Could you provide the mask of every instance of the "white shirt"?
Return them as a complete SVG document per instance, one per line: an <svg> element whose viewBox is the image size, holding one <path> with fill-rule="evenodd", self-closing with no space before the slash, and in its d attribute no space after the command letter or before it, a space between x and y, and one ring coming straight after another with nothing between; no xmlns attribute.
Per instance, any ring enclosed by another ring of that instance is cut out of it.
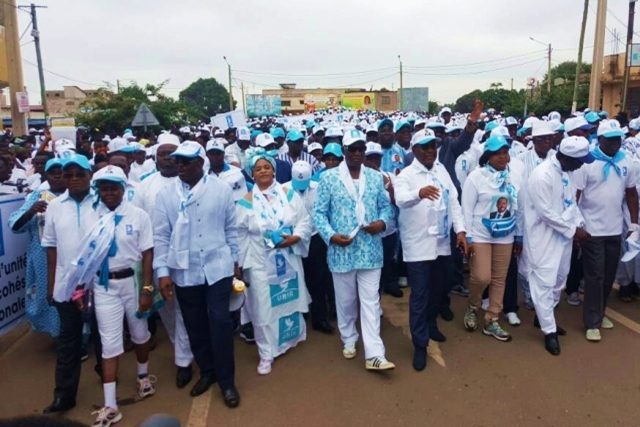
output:
<svg viewBox="0 0 640 427"><path fill-rule="evenodd" d="M456 175L461 187L463 186L468 176L478 165L478 158L476 150L472 147L463 153L456 159L454 168Z"/></svg>
<svg viewBox="0 0 640 427"><path fill-rule="evenodd" d="M133 201L134 205L141 208L151 216L155 210L156 198L162 189L178 180L178 177L163 177L160 172L156 172L143 180L137 188L135 197Z"/></svg>
<svg viewBox="0 0 640 427"><path fill-rule="evenodd" d="M237 202L246 195L248 191L247 188L246 181L241 169L235 166L225 163L223 169L218 175L210 169L209 174L214 175L229 185L232 191L234 201Z"/></svg>
<svg viewBox="0 0 640 427"><path fill-rule="evenodd" d="M436 160L430 171L415 158L412 163L401 171L394 181L394 191L396 204L399 209L398 222L403 251L403 258L405 262L411 262L435 260L439 256L445 256L451 254L449 237L439 236L434 232L432 219L437 215L447 215L448 230L452 224L456 233L465 231L461 207L458 201L458 193L445 167ZM440 197L436 202L420 198L419 193L420 189L428 185L432 185L440 188ZM448 190L448 205L444 210L436 211L436 207L442 204L445 190Z"/></svg>
<svg viewBox="0 0 640 427"><path fill-rule="evenodd" d="M109 270L113 272L133 267L131 266L142 259L142 253L147 250L153 248L153 234L151 222L149 215L143 210L128 203L123 202L116 209L115 214L124 216L115 228L115 239L117 247L117 251L114 257L109 257ZM90 219L92 225L104 215L110 211L102 202L92 212Z"/></svg>
<svg viewBox="0 0 640 427"><path fill-rule="evenodd" d="M317 188L318 186L318 182L310 181L309 186L304 192L296 191L299 196L303 200L305 208L310 216L313 215L313 206L315 202ZM312 232L312 236L317 234L317 230L314 224L311 220ZM287 188L293 188L291 181L288 182L281 185L284 187Z"/></svg>
<svg viewBox="0 0 640 427"><path fill-rule="evenodd" d="M41 243L43 247L57 247L57 253L55 277L54 290L60 286L60 282L67 269L72 268L71 263L77 256L79 252L83 233L93 225L93 197L90 193L79 203L69 196L68 190L60 196L50 202L45 214L45 224Z"/></svg>
<svg viewBox="0 0 640 427"><path fill-rule="evenodd" d="M586 164L573 173L572 177L576 188L582 192L578 202L579 207L585 220L586 230L593 236L617 236L622 234L623 228L623 210L622 205L625 199L625 189L634 188L638 181L640 171L637 164L631 160L629 155L616 164L622 169L620 177L611 166L606 182L603 175L603 169L605 162L597 160L590 164Z"/></svg>
<svg viewBox="0 0 640 427"><path fill-rule="evenodd" d="M134 161L130 166L130 171L128 177L130 181L137 183L141 181L141 177L155 168L155 163L152 159L148 159L141 165Z"/></svg>
<svg viewBox="0 0 640 427"><path fill-rule="evenodd" d="M228 163L235 162L239 162L240 168L245 169L247 160L245 152L239 146L237 142L225 147L225 162Z"/></svg>
<svg viewBox="0 0 640 427"><path fill-rule="evenodd" d="M491 218L491 214L496 211L496 203L498 198L508 196L490 185L485 167L477 167L468 177L462 190L461 205L468 239L472 239L474 243L508 244L513 242L515 235L520 235L523 227L522 216L519 212L519 206L508 206L509 214L516 215L517 226L515 232L506 236L494 238L482 222L482 218ZM509 165L509 178L518 193L521 187L521 176L523 164L513 158Z"/></svg>

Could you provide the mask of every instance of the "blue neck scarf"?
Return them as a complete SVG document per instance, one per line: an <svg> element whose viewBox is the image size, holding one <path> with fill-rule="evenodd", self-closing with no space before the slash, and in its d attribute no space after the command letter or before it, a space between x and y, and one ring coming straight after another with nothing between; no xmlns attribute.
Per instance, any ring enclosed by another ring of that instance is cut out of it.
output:
<svg viewBox="0 0 640 427"><path fill-rule="evenodd" d="M613 168L618 176L621 176L622 172L621 168L616 164L625 158L624 152L620 149L612 158L601 151L599 145L592 151L592 155L596 158L594 159L602 161L605 163L603 167L603 175L604 181L607 181L611 168Z"/></svg>
<svg viewBox="0 0 640 427"><path fill-rule="evenodd" d="M111 242L107 256L104 259L101 265L100 272L99 280L99 284L103 286L108 291L109 275L109 258L114 257L117 253L118 249L116 241L115 232ZM114 217L116 228L121 221L124 215L117 214Z"/></svg>

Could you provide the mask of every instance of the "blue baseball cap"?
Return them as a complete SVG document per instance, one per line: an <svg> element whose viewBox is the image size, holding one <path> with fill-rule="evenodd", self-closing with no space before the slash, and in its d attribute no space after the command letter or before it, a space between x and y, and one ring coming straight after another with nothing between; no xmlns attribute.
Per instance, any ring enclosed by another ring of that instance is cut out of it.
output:
<svg viewBox="0 0 640 427"><path fill-rule="evenodd" d="M285 137L285 133L283 129L280 127L275 127L270 130L270 134L272 135L274 139L280 138L284 138Z"/></svg>
<svg viewBox="0 0 640 427"><path fill-rule="evenodd" d="M601 117L597 113L593 111L589 111L585 116L585 120L586 119L588 123L593 124L601 120Z"/></svg>
<svg viewBox="0 0 640 427"><path fill-rule="evenodd" d="M496 152L504 148L510 148L509 144L506 139L502 136L498 135L494 135L489 137L484 144L484 152Z"/></svg>
<svg viewBox="0 0 640 427"><path fill-rule="evenodd" d="M310 120L305 123L305 126L307 129L312 128L317 125L315 121L314 120Z"/></svg>
<svg viewBox="0 0 640 427"><path fill-rule="evenodd" d="M402 119L398 121L395 126L394 132L399 132L402 128L407 127L410 129L411 129L411 125L407 120L403 119Z"/></svg>
<svg viewBox="0 0 640 427"><path fill-rule="evenodd" d="M491 131L499 126L499 123L495 120L493 120L486 123L485 128L484 127L485 132L491 132Z"/></svg>
<svg viewBox="0 0 640 427"><path fill-rule="evenodd" d="M67 168L74 165L91 172L92 170L91 166L86 156L79 154L72 153L73 154L68 155L61 159L63 169ZM68 152L66 153L70 153L72 152Z"/></svg>
<svg viewBox="0 0 640 427"><path fill-rule="evenodd" d="M289 142L296 142L300 141L300 142L304 140L304 136L303 135L300 131L296 129L291 129L286 136L286 141Z"/></svg>
<svg viewBox="0 0 640 427"><path fill-rule="evenodd" d="M63 166L63 162L61 159L57 158L52 158L47 161L45 165L44 171L47 172L52 168L57 167L61 167Z"/></svg>
<svg viewBox="0 0 640 427"><path fill-rule="evenodd" d="M292 177L291 183L293 188L297 191L305 191L309 186L311 179L312 174L312 170L311 166L308 162L299 160L292 165L291 173Z"/></svg>
<svg viewBox="0 0 640 427"><path fill-rule="evenodd" d="M378 131L384 126L389 125L393 130L394 123L393 125L393 121L390 118L386 117L381 120L378 123L377 127Z"/></svg>
<svg viewBox="0 0 640 427"><path fill-rule="evenodd" d="M339 144L335 143L328 143L324 148L323 152L323 156L329 154L333 155L339 158L343 158L342 148Z"/></svg>

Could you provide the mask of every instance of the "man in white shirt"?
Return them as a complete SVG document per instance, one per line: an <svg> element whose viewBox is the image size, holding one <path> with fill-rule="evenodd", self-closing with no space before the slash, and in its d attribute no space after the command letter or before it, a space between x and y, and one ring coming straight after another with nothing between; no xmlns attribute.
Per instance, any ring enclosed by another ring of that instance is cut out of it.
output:
<svg viewBox="0 0 640 427"><path fill-rule="evenodd" d="M225 149L225 160L227 163L238 162L237 166L244 170L247 161L246 156L246 151L250 145L251 134L250 129L244 126L237 129L237 140L232 144L228 145Z"/></svg>
<svg viewBox="0 0 640 427"><path fill-rule="evenodd" d="M233 350L233 324L229 309L233 276L242 277L238 265L238 248L235 205L230 187L214 176L204 174L205 149L196 141L186 141L171 155L178 161L178 180L170 191L160 191L156 201L156 211L153 218L155 251L154 265L163 297L171 300L175 291L185 323L192 351L200 369L200 378L191 391L191 396L197 396L207 391L213 383L218 382L226 405L232 409L240 404L240 396L235 386L235 368Z"/></svg>
<svg viewBox="0 0 640 427"><path fill-rule="evenodd" d="M585 285L583 317L587 341L601 341L600 328L609 329L613 327L613 323L604 314L607 304L607 300L614 281L621 250L621 235L623 231L623 214L622 205L625 201L630 214L629 232L640 231L638 224L638 196L636 185L639 175L638 166L620 150L624 134L615 120L603 120L597 129L598 143L592 152L597 161L585 166L574 173L574 180L578 193L578 204L586 223L585 229L592 237L582 243L582 253Z"/></svg>
<svg viewBox="0 0 640 427"><path fill-rule="evenodd" d="M157 195L166 189L171 189L178 179L178 173L177 164L171 154L179 147L179 140L177 136L172 134L161 134L158 138L158 142L156 150L156 167L159 171L145 177L137 188L137 194L132 203L151 215L152 217L155 211ZM177 300L166 301L159 313L163 324L174 347L174 362L177 368L176 379L176 387L183 388L192 380L192 367L193 355L190 348L189 341L184 322ZM155 285L158 286L157 277L154 278Z"/></svg>
<svg viewBox="0 0 640 427"><path fill-rule="evenodd" d="M439 331L436 321L442 299L442 294L447 280L446 275L450 261L451 249L449 233L452 225L457 235L457 246L466 251L466 237L463 219L456 189L446 169L437 160L437 148L438 140L430 129L417 132L411 140L412 152L416 159L399 174L395 182L395 200L400 211L398 220L404 260L407 265L408 280L411 287L410 306L410 325L414 350L413 367L419 372L426 367L426 350L431 334L443 336Z"/></svg>
<svg viewBox="0 0 640 427"><path fill-rule="evenodd" d="M216 138L207 142L206 148L207 156L209 160L210 166L209 174L215 175L220 179L228 184L232 190L235 203L243 198L248 192L245 178L240 168L229 164L225 160L225 156L224 139L220 138Z"/></svg>
<svg viewBox="0 0 640 427"><path fill-rule="evenodd" d="M57 341L54 401L44 410L44 414L68 410L75 406L81 368L83 315L72 302L59 299L59 290L72 284L62 283L67 271L72 268L71 261L78 255L83 231L92 225L93 211L93 199L90 193L91 167L87 158L82 155L73 154L63 159L63 178L67 185L67 191L50 203L45 214L45 224L41 244L47 251L48 289L49 299L55 306L60 317L60 334Z"/></svg>
<svg viewBox="0 0 640 427"><path fill-rule="evenodd" d="M568 173L577 170L584 163L591 163L595 160L589 152L589 143L584 137L566 137L561 143L557 152L533 170L527 184L528 188L525 210L525 247L529 254L528 282L540 327L545 336L545 349L553 355L560 355L559 335L566 335L565 331L555 323L554 309L559 304L561 295L569 270L573 239L583 241L591 236L584 230L584 219L577 208L575 200L575 188Z"/></svg>

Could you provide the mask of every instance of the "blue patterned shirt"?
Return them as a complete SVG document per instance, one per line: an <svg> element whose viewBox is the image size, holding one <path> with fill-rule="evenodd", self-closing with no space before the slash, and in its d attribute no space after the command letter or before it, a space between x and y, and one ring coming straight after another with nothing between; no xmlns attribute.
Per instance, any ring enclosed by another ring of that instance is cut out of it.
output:
<svg viewBox="0 0 640 427"><path fill-rule="evenodd" d="M313 213L313 221L319 233L328 246L327 258L330 271L338 273L342 273L360 269L377 269L382 267L383 261L382 234L371 235L361 230L357 234L351 244L345 247L341 247L329 242L331 238L336 233L348 235L356 228L358 222L355 213L355 202L349 195L344 185L340 179L338 167L325 171L321 176L317 190ZM365 168L366 185L363 200L366 210L365 220L368 224L378 220L383 220L388 227L394 215L389 199L384 188L382 175L373 169Z"/></svg>
<svg viewBox="0 0 640 427"><path fill-rule="evenodd" d="M403 148L396 143L395 143L389 148L382 148L383 154L381 162L381 170L389 173L393 175L397 175L405 166L404 160L405 156L405 152Z"/></svg>

